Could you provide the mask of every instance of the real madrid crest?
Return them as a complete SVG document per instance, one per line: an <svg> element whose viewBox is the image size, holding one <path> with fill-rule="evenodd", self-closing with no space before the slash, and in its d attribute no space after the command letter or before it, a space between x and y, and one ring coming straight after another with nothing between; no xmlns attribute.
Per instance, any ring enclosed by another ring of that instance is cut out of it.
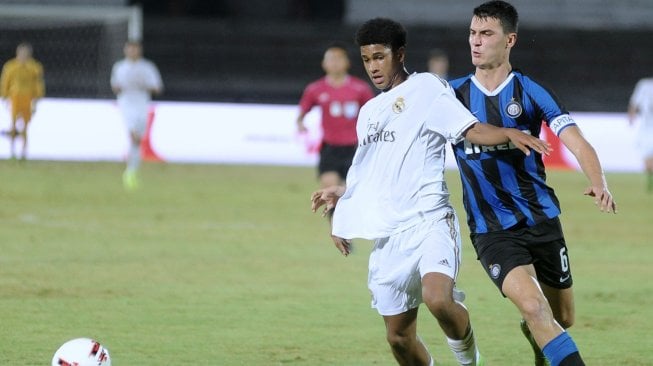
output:
<svg viewBox="0 0 653 366"><path fill-rule="evenodd" d="M512 118L516 118L520 116L522 113L523 109L521 105L516 101L515 102L514 97L506 106L505 110L508 116Z"/></svg>
<svg viewBox="0 0 653 366"><path fill-rule="evenodd" d="M405 102L403 97L398 97L393 104L392 108L394 112L398 114L399 113L403 112L405 108Z"/></svg>

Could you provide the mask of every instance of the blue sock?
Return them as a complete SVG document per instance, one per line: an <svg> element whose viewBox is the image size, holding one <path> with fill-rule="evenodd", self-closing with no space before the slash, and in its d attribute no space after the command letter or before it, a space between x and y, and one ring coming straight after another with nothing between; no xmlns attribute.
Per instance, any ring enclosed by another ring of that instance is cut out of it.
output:
<svg viewBox="0 0 653 366"><path fill-rule="evenodd" d="M566 331L564 331L544 346L542 350L544 354L549 361L552 366L559 366L564 359L571 354L579 352L573 340Z"/></svg>

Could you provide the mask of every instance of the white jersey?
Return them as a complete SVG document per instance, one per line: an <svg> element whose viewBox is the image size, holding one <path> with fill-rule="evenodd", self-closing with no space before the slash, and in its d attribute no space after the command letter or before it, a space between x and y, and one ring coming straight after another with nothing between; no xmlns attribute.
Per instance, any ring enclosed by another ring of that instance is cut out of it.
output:
<svg viewBox="0 0 653 366"><path fill-rule="evenodd" d="M375 239L387 237L405 230L430 217L434 218L450 210L449 195L444 178L446 142L459 142L463 134L477 120L456 98L454 92L446 82L429 73L411 74L407 80L387 92L382 93L366 103L360 111L357 123L358 147L346 179L346 191L337 203L333 220L333 235L347 239L356 238Z"/></svg>
<svg viewBox="0 0 653 366"><path fill-rule="evenodd" d="M136 118L144 118L147 114L148 105L151 100L151 90L156 89L162 89L163 86L160 74L156 66L150 61L142 58L135 61L127 59L120 60L114 64L111 76L111 83L112 87L120 89L118 96L118 104L127 119Z"/></svg>
<svg viewBox="0 0 653 366"><path fill-rule="evenodd" d="M639 130L636 136L636 143L639 150L645 157L653 156L653 78L641 79L637 84L634 91L630 99L630 104L638 108L640 119Z"/></svg>

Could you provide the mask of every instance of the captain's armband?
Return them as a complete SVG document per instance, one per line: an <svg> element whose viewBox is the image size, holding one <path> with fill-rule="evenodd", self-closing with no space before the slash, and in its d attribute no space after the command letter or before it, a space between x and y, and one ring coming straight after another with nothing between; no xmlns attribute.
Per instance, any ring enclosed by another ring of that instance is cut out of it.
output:
<svg viewBox="0 0 653 366"><path fill-rule="evenodd" d="M549 126L554 133L559 136L562 131L567 127L576 125L576 123L572 117L568 114L564 114L555 118L549 122Z"/></svg>

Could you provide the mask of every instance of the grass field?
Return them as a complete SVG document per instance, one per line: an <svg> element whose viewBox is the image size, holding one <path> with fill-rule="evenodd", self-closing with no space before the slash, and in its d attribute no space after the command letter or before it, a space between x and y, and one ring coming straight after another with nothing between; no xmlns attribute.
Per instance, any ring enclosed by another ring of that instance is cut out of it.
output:
<svg viewBox="0 0 653 366"><path fill-rule="evenodd" d="M329 241L326 221L309 211L309 197L316 184L313 168L147 164L143 172L143 190L129 194L123 191L120 180L123 164L106 163L0 162L0 365L48 365L55 350L69 338L94 337L110 349L113 365L394 365L386 343L382 320L369 306L369 295L366 286L368 242L358 241L355 254L343 258ZM621 211L616 215L600 214L590 199L582 195L586 180L577 172L550 172L550 180L563 203L563 223L569 244L576 291L577 323L570 331L589 365L653 365L653 337L649 334L653 320L653 226L651 210L653 195L644 194L642 176L634 174L608 174L608 179ZM478 341L488 365L531 365L531 349L519 332L518 315L508 300L502 299L479 266L464 229L464 264L459 280L465 290ZM419 332L441 365L456 365L439 329L423 308ZM464 223L457 172L447 173L453 201Z"/></svg>

